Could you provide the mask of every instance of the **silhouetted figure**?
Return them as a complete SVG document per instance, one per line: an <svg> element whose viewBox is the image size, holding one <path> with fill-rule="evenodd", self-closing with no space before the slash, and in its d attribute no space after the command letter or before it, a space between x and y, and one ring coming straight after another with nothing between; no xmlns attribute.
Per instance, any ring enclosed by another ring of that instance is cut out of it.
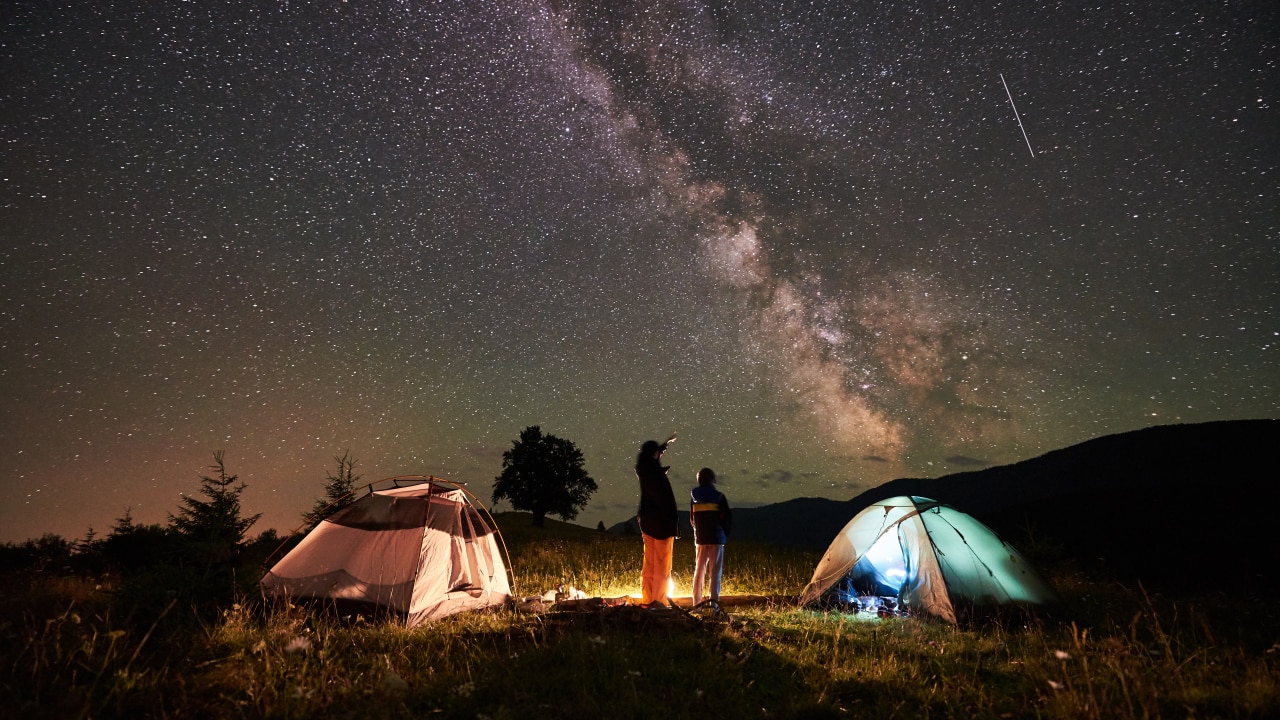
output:
<svg viewBox="0 0 1280 720"><path fill-rule="evenodd" d="M669 443L674 440L674 435L665 442L645 441L638 454L635 468L640 487L638 519L644 545L644 557L642 575L642 600L646 604L667 602L674 540L678 534L677 506L667 474L669 467L662 466L660 460Z"/></svg>

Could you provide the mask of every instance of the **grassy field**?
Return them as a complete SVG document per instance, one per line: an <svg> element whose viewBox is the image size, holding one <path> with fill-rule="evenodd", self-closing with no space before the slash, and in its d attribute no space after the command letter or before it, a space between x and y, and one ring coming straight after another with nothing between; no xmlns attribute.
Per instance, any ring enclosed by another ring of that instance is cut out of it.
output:
<svg viewBox="0 0 1280 720"><path fill-rule="evenodd" d="M856 619L780 605L741 608L719 618L628 608L592 613L498 611L460 616L411 630L386 622L347 622L299 607L267 607L254 596L198 616L176 603L129 607L110 580L65 577L9 578L0 600L0 717L313 718L317 717L598 718L1251 718L1280 717L1280 617L1269 602L1207 593L1177 597L1146 592L1141 586L1093 579L1064 567L1047 569L1066 605L1053 615L951 627L914 618ZM537 596L564 583L597 597L638 593L641 541L548 521L546 528L531 528L527 515L498 516L511 554L517 595ZM818 554L739 545L728 547L724 594L796 595L809 579ZM676 592L689 593L693 549L677 544Z"/></svg>

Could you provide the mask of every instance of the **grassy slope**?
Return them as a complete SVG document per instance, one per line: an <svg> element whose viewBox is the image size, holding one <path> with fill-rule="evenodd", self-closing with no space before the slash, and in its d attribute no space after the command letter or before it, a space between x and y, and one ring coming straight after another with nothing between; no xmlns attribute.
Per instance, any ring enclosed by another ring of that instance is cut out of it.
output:
<svg viewBox="0 0 1280 720"><path fill-rule="evenodd" d="M103 589L81 579L43 580L0 596L0 713L28 717L362 717L565 718L940 717L1274 717L1280 714L1280 622L1272 606L1242 597L1147 597L1139 588L1095 581L1063 568L1049 572L1068 602L1060 617L955 628L909 619L860 621L790 608L751 608L721 620L697 620L673 611L623 610L599 614L497 612L459 616L415 630L379 623L342 624L299 608L265 609L248 600L201 624L125 620ZM542 529L529 527L527 516L500 515L520 594L540 594L562 580L599 596L632 593L638 581L641 542L551 521ZM799 592L817 556L730 545L725 592L770 594ZM677 573L687 581L692 547L677 548Z"/></svg>

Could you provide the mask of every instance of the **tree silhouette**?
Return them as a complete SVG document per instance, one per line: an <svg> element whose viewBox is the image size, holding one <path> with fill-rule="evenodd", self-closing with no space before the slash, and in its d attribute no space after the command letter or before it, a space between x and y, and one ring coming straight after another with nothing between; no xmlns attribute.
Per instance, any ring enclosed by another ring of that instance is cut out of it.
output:
<svg viewBox="0 0 1280 720"><path fill-rule="evenodd" d="M546 514L557 514L564 521L575 519L597 488L597 483L586 473L583 455L572 442L550 435L543 435L539 426L530 426L520 433L520 437L504 455L502 472L495 480L492 499L495 503L504 498L509 500L513 508L532 512L534 526L543 526Z"/></svg>
<svg viewBox="0 0 1280 720"><path fill-rule="evenodd" d="M240 499L246 485L238 482L238 477L227 475L222 450L214 453L214 464L210 469L216 471L216 477L201 477L201 492L208 500L183 495L179 514L169 516L172 526L209 565L225 564L233 560L237 554L246 532L259 518L261 513L242 518Z"/></svg>
<svg viewBox="0 0 1280 720"><path fill-rule="evenodd" d="M334 460L338 463L337 474L327 474L324 496L316 500L312 510L303 514L304 520L313 527L326 517L355 501L354 488L362 477L353 473L357 462L347 450L342 456L335 456Z"/></svg>
<svg viewBox="0 0 1280 720"><path fill-rule="evenodd" d="M166 557L175 555L181 551L175 544L177 537L174 530L155 524L137 524L132 517L131 508L126 508L124 515L116 520L109 534L101 542L101 552L104 562L110 567L120 571L131 572L159 565Z"/></svg>

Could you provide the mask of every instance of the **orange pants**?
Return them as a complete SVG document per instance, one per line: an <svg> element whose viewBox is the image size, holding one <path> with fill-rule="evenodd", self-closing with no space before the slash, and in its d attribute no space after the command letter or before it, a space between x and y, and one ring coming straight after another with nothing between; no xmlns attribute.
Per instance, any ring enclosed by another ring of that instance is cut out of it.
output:
<svg viewBox="0 0 1280 720"><path fill-rule="evenodd" d="M674 538L658 539L642 533L644 545L644 555L642 575L642 600L645 605L654 602L667 603L668 588L672 565Z"/></svg>

